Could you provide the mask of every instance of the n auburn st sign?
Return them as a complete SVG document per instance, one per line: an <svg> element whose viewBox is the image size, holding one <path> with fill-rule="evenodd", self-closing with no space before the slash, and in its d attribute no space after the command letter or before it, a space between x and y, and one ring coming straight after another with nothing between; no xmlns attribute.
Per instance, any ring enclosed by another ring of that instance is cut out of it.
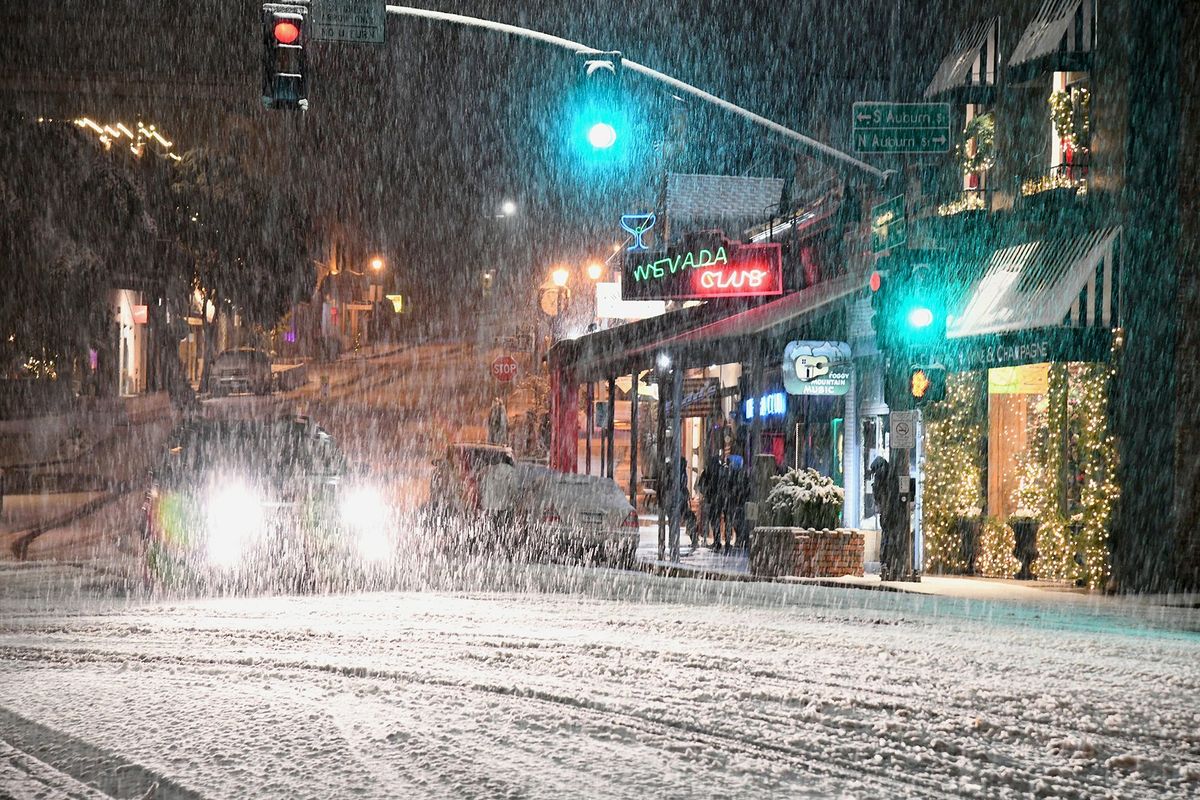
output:
<svg viewBox="0 0 1200 800"><path fill-rule="evenodd" d="M783 293L781 245L777 243L745 244L714 236L701 239L692 239L663 251L627 252L623 267L622 300L696 300L716 298L778 295Z"/></svg>

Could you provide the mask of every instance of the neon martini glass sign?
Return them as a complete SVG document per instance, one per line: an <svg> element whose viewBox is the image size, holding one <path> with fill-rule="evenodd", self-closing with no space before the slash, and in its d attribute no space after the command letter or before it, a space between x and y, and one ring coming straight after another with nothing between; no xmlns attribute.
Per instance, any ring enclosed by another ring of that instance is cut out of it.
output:
<svg viewBox="0 0 1200 800"><path fill-rule="evenodd" d="M643 240L644 235L654 227L657 216L653 213L632 213L621 215L620 226L634 237L633 243L626 249L630 252L640 252L648 250Z"/></svg>

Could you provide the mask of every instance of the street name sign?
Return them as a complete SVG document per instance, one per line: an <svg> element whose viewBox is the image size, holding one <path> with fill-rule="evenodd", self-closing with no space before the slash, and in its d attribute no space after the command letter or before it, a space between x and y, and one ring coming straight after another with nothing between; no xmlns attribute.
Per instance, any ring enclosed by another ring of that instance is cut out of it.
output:
<svg viewBox="0 0 1200 800"><path fill-rule="evenodd" d="M384 36L386 13L385 0L314 0L312 7L312 33L314 40L324 41L383 44Z"/></svg>
<svg viewBox="0 0 1200 800"><path fill-rule="evenodd" d="M852 131L854 150L866 154L902 154L943 153L949 150L951 141L950 128L950 109L948 103L917 103L857 102L852 105Z"/></svg>
<svg viewBox="0 0 1200 800"><path fill-rule="evenodd" d="M873 253L878 254L903 244L907 241L907 230L904 195L898 195L871 208L871 240Z"/></svg>
<svg viewBox="0 0 1200 800"><path fill-rule="evenodd" d="M916 411L891 411L890 416L890 446L894 449L908 449L916 446Z"/></svg>

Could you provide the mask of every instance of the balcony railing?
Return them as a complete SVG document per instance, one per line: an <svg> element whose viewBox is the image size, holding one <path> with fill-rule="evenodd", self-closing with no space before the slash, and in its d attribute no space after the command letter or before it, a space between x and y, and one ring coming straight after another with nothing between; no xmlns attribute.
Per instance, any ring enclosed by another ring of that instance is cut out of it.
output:
<svg viewBox="0 0 1200 800"><path fill-rule="evenodd" d="M962 189L959 195L936 206L936 215L940 217L953 216L965 212L983 210L987 208L988 189L983 188Z"/></svg>
<svg viewBox="0 0 1200 800"><path fill-rule="evenodd" d="M1077 156L1070 164L1064 163L1051 168L1045 175L1023 181L1021 187L1021 196L1028 197L1050 191L1061 190L1073 190L1076 195L1085 195L1088 189L1089 161L1085 158L1081 159Z"/></svg>

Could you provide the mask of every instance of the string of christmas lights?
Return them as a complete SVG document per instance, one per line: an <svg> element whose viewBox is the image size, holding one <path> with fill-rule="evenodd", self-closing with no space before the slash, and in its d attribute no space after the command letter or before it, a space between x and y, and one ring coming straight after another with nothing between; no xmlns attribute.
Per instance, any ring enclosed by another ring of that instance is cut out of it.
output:
<svg viewBox="0 0 1200 800"><path fill-rule="evenodd" d="M1032 569L1041 579L1078 582L1092 588L1102 585L1110 573L1109 529L1119 490L1116 481L1117 444L1108 424L1108 391L1114 368L1105 364L1051 364L1046 394L1034 400L1029 410L1026 449L1017 457L1018 483L1013 499L1018 509L1013 518L1028 517L1038 521L1036 545L1039 553ZM961 545L965 529L977 530L975 572L986 575L1011 578L1021 567L1014 555L1015 536L1011 527L999 518L983 516L984 499L982 442L986 423L980 396L987 386L980 373L961 373L949 376L946 400L939 404L925 424L923 525L925 534L925 569L930 572L963 572L967 567ZM1069 518L1065 515L1069 507L1076 510Z"/></svg>
<svg viewBox="0 0 1200 800"><path fill-rule="evenodd" d="M978 414L981 373L959 373L948 376L945 399L939 404L936 418L925 423L923 525L925 540L925 569L929 572L963 572L967 567L961 552L962 525L977 524L983 508L982 452L980 447L984 430L984 421Z"/></svg>

